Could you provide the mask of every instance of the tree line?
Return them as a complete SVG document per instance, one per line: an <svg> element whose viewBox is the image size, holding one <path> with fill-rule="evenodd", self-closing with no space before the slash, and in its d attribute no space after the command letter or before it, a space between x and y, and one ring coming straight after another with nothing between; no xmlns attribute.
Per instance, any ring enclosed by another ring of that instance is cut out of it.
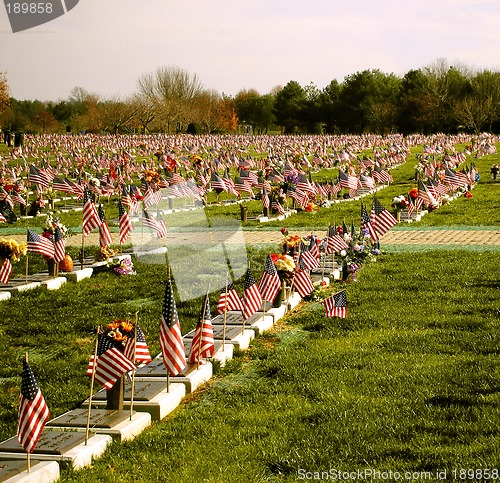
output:
<svg viewBox="0 0 500 483"><path fill-rule="evenodd" d="M345 77L341 83L334 79L322 90L312 83L304 86L292 80L284 86L277 86L268 93L263 95L253 89L240 91L234 96L229 96L204 88L197 75L176 67L159 67L154 72L143 74L137 81L137 91L128 98L103 98L76 86L67 99L58 101L17 100L9 96L9 87L6 74L0 74L0 127L3 131L39 133L63 132L150 133L253 133L258 134L275 132L299 134L303 133L356 134L368 133L385 134L396 132L406 134L417 133L500 132L500 72L486 70L475 71L464 66L451 66L441 59L430 65L409 71L402 77L375 69L360 71Z"/></svg>

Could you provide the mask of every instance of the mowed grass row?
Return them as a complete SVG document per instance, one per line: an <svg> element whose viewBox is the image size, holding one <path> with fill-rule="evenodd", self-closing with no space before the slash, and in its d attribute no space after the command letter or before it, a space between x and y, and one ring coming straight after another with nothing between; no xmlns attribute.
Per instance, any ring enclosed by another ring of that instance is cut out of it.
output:
<svg viewBox="0 0 500 483"><path fill-rule="evenodd" d="M363 268L357 282L347 285L349 316L345 319L327 319L320 301L304 304L280 323L275 330L256 340L249 351L236 357L204 388L188 398L188 402L130 442L114 444L89 470L63 472L62 481L85 482L224 482L295 481L308 472L361 470L431 472L461 468L496 468L500 459L500 403L499 258L496 252L475 252L456 250L412 254L389 253Z"/></svg>

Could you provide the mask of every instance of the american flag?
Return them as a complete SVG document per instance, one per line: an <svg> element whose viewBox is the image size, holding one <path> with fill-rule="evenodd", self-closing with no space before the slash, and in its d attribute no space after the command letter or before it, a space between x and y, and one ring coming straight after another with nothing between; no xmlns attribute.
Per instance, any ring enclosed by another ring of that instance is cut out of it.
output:
<svg viewBox="0 0 500 483"><path fill-rule="evenodd" d="M294 189L289 189L288 192L288 196L295 200L296 203L303 208L307 206L309 202L309 198L307 193L303 191Z"/></svg>
<svg viewBox="0 0 500 483"><path fill-rule="evenodd" d="M119 218L119 240L120 244L125 243L127 239L133 228L131 221L127 213L124 208L121 200L118 200Z"/></svg>
<svg viewBox="0 0 500 483"><path fill-rule="evenodd" d="M32 163L29 168L29 181L32 183L40 185L41 187L45 189L49 187L50 178L46 175L46 173L39 169L35 166Z"/></svg>
<svg viewBox="0 0 500 483"><path fill-rule="evenodd" d="M304 191L310 193L314 195L316 194L316 190L315 188L312 184L307 178L305 174L299 172L298 181L296 185L296 189L300 191Z"/></svg>
<svg viewBox="0 0 500 483"><path fill-rule="evenodd" d="M84 195L84 188L79 181L77 184L69 179L65 178L65 182L71 187L73 194L77 195L79 199L83 197Z"/></svg>
<svg viewBox="0 0 500 483"><path fill-rule="evenodd" d="M124 355L133 362L136 362L148 364L152 360L146 340L143 332L141 328L137 325L135 330L137 334L135 338L128 338L124 350ZM135 354L134 351L134 345L135 347Z"/></svg>
<svg viewBox="0 0 500 483"><path fill-rule="evenodd" d="M153 217L147 212L145 208L143 208L142 226L150 228L156 231L157 237L158 239L166 237L167 233L165 225L162 220L158 220Z"/></svg>
<svg viewBox="0 0 500 483"><path fill-rule="evenodd" d="M330 182L329 188L329 192L334 196L339 192L340 192L342 188L339 183L336 183Z"/></svg>
<svg viewBox="0 0 500 483"><path fill-rule="evenodd" d="M57 177L53 180L52 188L53 190L58 191L65 192L69 194L75 194L73 189L64 179Z"/></svg>
<svg viewBox="0 0 500 483"><path fill-rule="evenodd" d="M85 238L94 228L95 228L101 225L101 221L95 206L90 197L90 193L87 189L84 192L83 221L82 224L82 233Z"/></svg>
<svg viewBox="0 0 500 483"><path fill-rule="evenodd" d="M323 301L323 303L327 317L333 317L346 318L348 313L347 303L346 296L346 289L329 297Z"/></svg>
<svg viewBox="0 0 500 483"><path fill-rule="evenodd" d="M319 262L318 260L311 251L305 250L307 251L302 251L299 256L299 262L306 270L310 270L319 266Z"/></svg>
<svg viewBox="0 0 500 483"><path fill-rule="evenodd" d="M367 229L370 236L373 242L378 242L379 238L375 229L372 225L370 217L368 213L364 204L361 204L361 221L360 226L361 230L366 229Z"/></svg>
<svg viewBox="0 0 500 483"><path fill-rule="evenodd" d="M49 239L39 235L34 232L29 228L27 231L27 251L34 253L39 253L50 258L54 258L55 252L54 243Z"/></svg>
<svg viewBox="0 0 500 483"><path fill-rule="evenodd" d="M447 167L446 166L443 181L446 184L448 184L454 187L459 185L459 181L457 175L457 173L451 169Z"/></svg>
<svg viewBox="0 0 500 483"><path fill-rule="evenodd" d="M370 216L372 227L376 229L378 233L382 236L391 228L398 223L396 218L386 209L383 206L378 200L378 199L374 197L372 205L371 216Z"/></svg>
<svg viewBox="0 0 500 483"><path fill-rule="evenodd" d="M375 187L375 182L373 178L366 175L361 174L360 177L360 181L362 189L363 188L370 189L374 189Z"/></svg>
<svg viewBox="0 0 500 483"><path fill-rule="evenodd" d="M281 215L285 215L285 211L282 205L277 201L272 201L272 208L277 210L277 212Z"/></svg>
<svg viewBox="0 0 500 483"><path fill-rule="evenodd" d="M346 242L343 237L338 234L334 234L331 236L327 236L325 251L326 254L330 254L334 253L339 252L344 249L347 249L349 245Z"/></svg>
<svg viewBox="0 0 500 483"><path fill-rule="evenodd" d="M259 189L266 189L267 191L271 191L271 186L269 182L265 179L261 177L259 177L258 180L258 185Z"/></svg>
<svg viewBox="0 0 500 483"><path fill-rule="evenodd" d="M42 431L46 423L50 417L50 413L43 396L37 384L36 380L32 371L26 360L23 360L23 368L18 415L18 424L17 437L20 444L28 453L32 453L35 448Z"/></svg>
<svg viewBox="0 0 500 483"><path fill-rule="evenodd" d="M415 203L412 197L408 196L408 203L407 208L408 212L408 216L411 216L413 212L414 212L416 208Z"/></svg>
<svg viewBox="0 0 500 483"><path fill-rule="evenodd" d="M225 288L221 293L218 302L216 310L218 314L222 314L227 311L242 311L242 306L240 298L238 294L234 288L232 282L229 282L227 286L227 293Z"/></svg>
<svg viewBox="0 0 500 483"><path fill-rule="evenodd" d="M116 381L125 373L135 369L135 366L130 359L127 358L121 350L114 346L113 342L106 334L98 334L97 362L95 365L95 380L107 389L111 389ZM91 378L93 372L95 357L93 353L90 358L86 374Z"/></svg>
<svg viewBox="0 0 500 483"><path fill-rule="evenodd" d="M224 182L217 173L213 172L211 175L210 183L211 185L211 189L215 190L218 189L223 191L227 191L226 185Z"/></svg>
<svg viewBox="0 0 500 483"><path fill-rule="evenodd" d="M265 262L263 271L260 279L258 285L258 289L260 293L263 300L273 303L275 299L277 294L281 287L281 281L275 266L272 260L270 255L268 255Z"/></svg>
<svg viewBox="0 0 500 483"><path fill-rule="evenodd" d="M100 219L101 223L99 226L99 242L101 247L105 247L109 246L112 242L112 238L110 230L108 224L107 224L105 215L102 204L100 204L98 210L98 215Z"/></svg>
<svg viewBox="0 0 500 483"><path fill-rule="evenodd" d="M309 270L297 270L294 275L292 285L293 288L302 298L310 294L314 289L310 275Z"/></svg>
<svg viewBox="0 0 500 483"><path fill-rule="evenodd" d="M257 174L252 171L240 169L240 176L244 181L249 183L252 186L258 186L258 178Z"/></svg>
<svg viewBox="0 0 500 483"><path fill-rule="evenodd" d="M26 206L26 201L17 191L13 190L11 190L11 197L13 201L23 206Z"/></svg>
<svg viewBox="0 0 500 483"><path fill-rule="evenodd" d="M309 243L308 251L317 259L321 258L320 257L320 251L318 245L316 241L317 240L316 236L311 236L310 245Z"/></svg>
<svg viewBox="0 0 500 483"><path fill-rule="evenodd" d="M269 197L265 188L263 188L262 191L262 197L261 195L262 201L262 205L264 209L269 209L270 207L270 201Z"/></svg>
<svg viewBox="0 0 500 483"><path fill-rule="evenodd" d="M14 203L11 197L7 191L2 187L0 185L0 201L5 201L11 209L14 208Z"/></svg>
<svg viewBox="0 0 500 483"><path fill-rule="evenodd" d="M357 190L358 188L358 178L350 175L341 170L339 170L339 183L342 188L346 188L352 190Z"/></svg>
<svg viewBox="0 0 500 483"><path fill-rule="evenodd" d="M421 199L425 204L429 206L438 204L437 203L437 201L424 184L419 179L418 184L418 199Z"/></svg>
<svg viewBox="0 0 500 483"><path fill-rule="evenodd" d="M239 193L243 192L244 193L249 193L253 198L253 193L251 184L243 178L241 177L235 177L235 183L234 181L235 190Z"/></svg>
<svg viewBox="0 0 500 483"><path fill-rule="evenodd" d="M166 369L171 376L175 376L181 372L186 366L185 350L182 338L179 320L174 297L172 285L170 280L168 280L166 286L161 318L160 329L160 344L164 365Z"/></svg>
<svg viewBox="0 0 500 483"><path fill-rule="evenodd" d="M63 234L59 226L56 226L54 230L54 262L58 262L62 261L65 257L66 253L65 252L65 239Z"/></svg>
<svg viewBox="0 0 500 483"><path fill-rule="evenodd" d="M373 173L373 178L378 182L383 184L388 183L392 181L392 177L388 172L384 170L379 166L377 164L374 169L372 175Z"/></svg>
<svg viewBox="0 0 500 483"><path fill-rule="evenodd" d="M223 176L222 180L225 185L225 189L227 192L232 194L239 197L239 193L236 191L234 182L233 181L230 177L228 172L226 171Z"/></svg>
<svg viewBox="0 0 500 483"><path fill-rule="evenodd" d="M262 305L263 300L257 285L249 269L247 269L245 277L244 285L244 289L242 295L243 318L246 320L259 310Z"/></svg>
<svg viewBox="0 0 500 483"><path fill-rule="evenodd" d="M122 192L121 201L122 205L128 209L130 209L132 204L131 196L130 196L128 188L124 185L122 188Z"/></svg>
<svg viewBox="0 0 500 483"><path fill-rule="evenodd" d="M205 297L198 322L192 342L188 359L189 364L198 362L203 358L208 358L214 356L214 342L213 327L211 321L211 315L208 294Z"/></svg>
<svg viewBox="0 0 500 483"><path fill-rule="evenodd" d="M13 268L11 263L9 259L5 259L1 267L0 268L0 283L4 284L8 284Z"/></svg>

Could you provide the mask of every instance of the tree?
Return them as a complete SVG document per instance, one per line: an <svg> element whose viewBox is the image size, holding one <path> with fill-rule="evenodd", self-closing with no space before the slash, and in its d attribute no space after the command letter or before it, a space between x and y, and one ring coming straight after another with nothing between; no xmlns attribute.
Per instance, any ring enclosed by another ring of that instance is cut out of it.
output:
<svg viewBox="0 0 500 483"><path fill-rule="evenodd" d="M239 91L235 97L234 103L238 118L240 122L253 126L259 134L267 131L270 126L274 121L273 107L274 105L274 97L270 94L261 96L255 89Z"/></svg>
<svg viewBox="0 0 500 483"><path fill-rule="evenodd" d="M70 106L72 112L71 119L71 125L74 126L77 131L88 131L97 132L102 128L99 111L97 106L99 101L99 95L90 93L81 87L78 86L73 88L67 101Z"/></svg>
<svg viewBox="0 0 500 483"><path fill-rule="evenodd" d="M428 128L430 129L430 120L428 119L426 107L428 103L428 96L426 93L426 86L427 79L421 70L411 70L406 73L401 82L399 94L399 103L400 107L398 115L398 121L399 131L406 135L412 133L423 132L427 132Z"/></svg>
<svg viewBox="0 0 500 483"><path fill-rule="evenodd" d="M467 76L463 68L459 67L448 66L446 59L438 59L435 63L424 68L423 72L426 78L424 94L427 100L426 109L426 116L430 123L430 131L435 132L451 132L456 131L456 123L454 120L453 107L453 103L466 95L469 88Z"/></svg>
<svg viewBox="0 0 500 483"><path fill-rule="evenodd" d="M478 73L470 79L470 93L460 99L454 100L454 113L456 121L466 128L476 133L483 131L491 131L493 126L500 118L500 74L485 70Z"/></svg>
<svg viewBox="0 0 500 483"><path fill-rule="evenodd" d="M304 89L295 81L289 81L282 90L277 93L274 106L274 112L277 124L283 128L284 134L293 133L304 124L304 120L303 116L307 98Z"/></svg>
<svg viewBox="0 0 500 483"><path fill-rule="evenodd" d="M149 126L154 122L157 117L157 112L153 103L149 99L144 96L139 94L135 94L131 99L130 102L133 106L134 116L134 121L140 125L144 134L149 132Z"/></svg>
<svg viewBox="0 0 500 483"><path fill-rule="evenodd" d="M0 114L5 111L8 107L10 102L9 92L9 88L6 75L4 72L0 72Z"/></svg>
<svg viewBox="0 0 500 483"><path fill-rule="evenodd" d="M201 126L203 132L210 133L218 129L218 119L219 121L218 110L220 96L216 90L207 90L202 92L197 96L195 106L196 113L192 113L195 115L194 121Z"/></svg>
<svg viewBox="0 0 500 483"><path fill-rule="evenodd" d="M123 101L117 98L115 98L110 100L102 101L98 105L101 115L102 124L104 129L115 134L126 131L130 131L133 127L131 122L136 113L134 104L129 101Z"/></svg>
<svg viewBox="0 0 500 483"><path fill-rule="evenodd" d="M397 116L397 95L399 91L399 79L393 74L384 74L379 69L358 72L344 78L339 96L339 105L342 115L338 122L343 132L359 133L368 132L382 132L386 130L394 130Z"/></svg>
<svg viewBox="0 0 500 483"><path fill-rule="evenodd" d="M165 123L167 132L170 132L173 127L178 130L185 124L190 123L190 115L194 100L202 91L202 85L196 74L192 75L186 71L177 67L164 67L157 68L156 72L144 74L139 78L137 82L139 93L155 106L159 115Z"/></svg>
<svg viewBox="0 0 500 483"><path fill-rule="evenodd" d="M306 131L309 133L319 134L323 132L323 125L320 121L321 115L321 92L313 82L303 88L306 97L303 109L302 117L304 121Z"/></svg>
<svg viewBox="0 0 500 483"><path fill-rule="evenodd" d="M341 88L337 80L332 80L329 85L322 90L319 95L319 119L324 123L326 132L329 133L335 133L338 129L338 120L341 114L339 111L339 97Z"/></svg>

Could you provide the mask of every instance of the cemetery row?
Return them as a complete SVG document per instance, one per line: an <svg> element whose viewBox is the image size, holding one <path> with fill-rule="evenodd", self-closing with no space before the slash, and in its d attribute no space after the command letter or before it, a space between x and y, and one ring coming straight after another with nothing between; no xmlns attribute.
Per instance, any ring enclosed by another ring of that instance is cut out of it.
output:
<svg viewBox="0 0 500 483"><path fill-rule="evenodd" d="M174 409L186 395L210 379L212 372L212 361L217 359L221 365L231 358L234 345L243 351L255 335L270 329L279 318L314 291L313 279L322 286L327 286L331 280L356 280L357 272L364 262L380 254L379 238L399 221L374 197L370 214L362 203L359 227L331 226L323 239L313 235L303 240L283 230L284 240L282 253L268 255L259 283L255 282L248 268L245 277L245 286L241 298L228 283L218 303L219 316L212 318L207 297L203 304L197 328L181 337L172 289L169 281L166 288L160 336L161 354L151 360L144 337L136 323L122 327L108 326L96 339L96 348L89 364L88 374L92 380L90 397L80 408L50 420L39 389L26 361L23 376L18 436L0 443L0 457L4 458L5 481L28 481L32 478L58 479L59 467L56 462L69 464L76 468L88 465L92 459L103 452L113 437L125 440L135 437L153 421L162 419ZM421 179L415 197L410 197L415 210L439 207L441 198L459 189L472 188L477 175L472 164L463 177L447 166L447 180L436 179L431 191L428 177L426 185ZM105 220L100 216L90 190L83 189L83 238L98 227L102 249L110 245ZM57 222L49 238L28 231L27 250L44 254L49 260L64 255L64 244L56 245L65 238ZM348 312L345 288L322 299L326 315L332 317L346 317ZM154 223L144 223L144 212L140 223L159 239L166 236L166 227L159 226L161 218L157 217ZM120 241L123 233L122 218L128 217L126 237L131 236L133 212L129 209L120 213ZM117 260L122 270L133 269L131 255L121 255ZM74 273L90 268L92 272L108 264L95 264L89 260L89 266L70 272ZM105 387L93 395L94 382ZM440 194L440 184L444 185L444 192ZM133 362L140 362L138 369ZM124 374L130 374L128 382ZM35 463L31 470L31 458Z"/></svg>
<svg viewBox="0 0 500 483"><path fill-rule="evenodd" d="M87 373L91 378L90 398L77 408L51 420L39 388L26 360L23 376L18 435L0 443L0 456L3 468L2 481L56 481L59 477L59 464L68 464L75 468L87 466L104 451L113 438L132 439L149 426L152 420L161 420L177 407L185 396L209 380L212 375L212 364L215 360L222 365L232 357L234 348L245 350L255 336L271 328L284 314L313 293L315 284L324 287L337 280L356 280L361 265L380 254L379 238L398 222L374 197L370 215L362 204L359 227L330 226L324 239L314 235L302 238L282 230L284 238L281 253L268 255L258 284L253 278L249 268L246 272L244 289L241 297L228 282L218 302L216 318L212 318L207 294L195 329L181 337L172 286L169 280L165 292L160 333L161 353L152 360L144 336L137 323L115 321L97 335L94 354L89 362ZM323 292L325 316L346 318L348 314L346 290ZM120 265L133 269L131 255L119 256ZM101 263L83 269L99 270ZM94 394L94 383L104 387Z"/></svg>

